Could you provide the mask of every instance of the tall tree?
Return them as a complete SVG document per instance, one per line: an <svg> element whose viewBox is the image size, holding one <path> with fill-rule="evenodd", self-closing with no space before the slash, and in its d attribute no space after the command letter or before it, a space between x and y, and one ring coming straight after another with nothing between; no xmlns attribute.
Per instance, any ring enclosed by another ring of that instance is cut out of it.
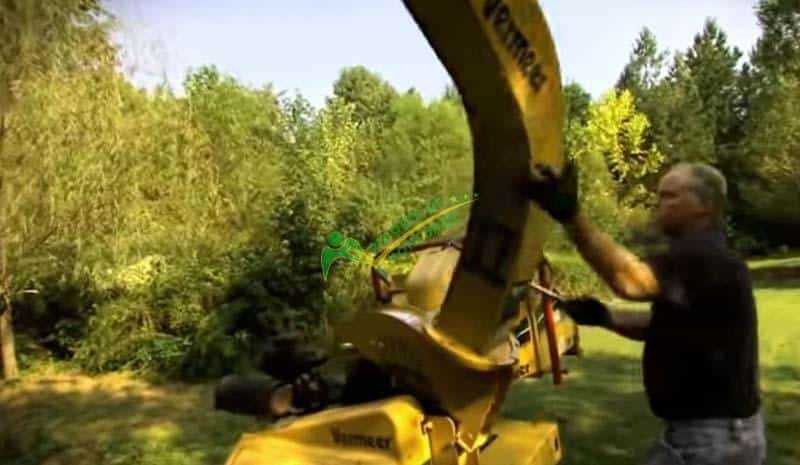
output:
<svg viewBox="0 0 800 465"><path fill-rule="evenodd" d="M762 30L762 35L758 40L752 54L751 63L762 72L772 75L786 74L800 76L800 3L796 0L761 0L756 9L756 15Z"/></svg>
<svg viewBox="0 0 800 465"><path fill-rule="evenodd" d="M674 119L669 110L664 104L669 98L670 91L667 81L667 61L669 56L668 52L659 48L655 35L647 28L643 28L636 40L628 62L625 66L615 86L618 91L626 90L632 93L637 109L646 115L650 124L644 136L647 144L667 147L671 145L669 139L670 126ZM668 150L665 154L669 158Z"/></svg>
<svg viewBox="0 0 800 465"><path fill-rule="evenodd" d="M654 114L654 123L655 141L670 163L685 161L700 161L713 163L715 159L713 125L708 122L698 84L691 72L684 54L676 52L673 62L663 83L651 93L650 98L659 104L659 109Z"/></svg>
<svg viewBox="0 0 800 465"><path fill-rule="evenodd" d="M719 27L714 20L708 19L705 24L703 31L695 36L693 46L686 52L686 64L694 81L703 105L706 121L712 125L714 135L715 159L729 175L733 175L737 164L738 146L742 138L742 114L744 109L737 107L740 100L740 73L738 65L743 53L737 48L729 46L727 42L727 36Z"/></svg>
<svg viewBox="0 0 800 465"><path fill-rule="evenodd" d="M721 30L714 20L708 19L705 24L703 31L695 36L694 42L686 54L686 64L696 85L702 105L702 114L703 123L708 125L712 134L714 151L712 160L708 160L719 168L726 176L728 184L729 217L734 227L733 233L737 238L744 234L744 210L745 200L742 188L755 177L757 167L743 149L745 118L748 112L749 99L744 95L746 79L739 64L743 54L739 49L728 44L725 32Z"/></svg>
<svg viewBox="0 0 800 465"><path fill-rule="evenodd" d="M0 358L2 377L7 378L16 376L17 368L14 344L12 299L15 292L11 257L46 240L51 234L49 223L33 216L37 206L43 207L40 214L44 211L50 196L41 190L49 187L48 172L41 170L46 166L34 161L31 153L10 152L8 141L14 122L12 110L30 81L44 78L55 70L73 72L90 72L113 65L115 55L109 40L109 17L97 0L68 0L57 2L40 2L32 0L9 0L0 3L0 72ZM41 156L38 161L48 163Z"/></svg>
<svg viewBox="0 0 800 465"><path fill-rule="evenodd" d="M568 124L584 125L587 121L589 108L592 100L591 95L578 82L572 82L564 86L563 92L565 101L566 113Z"/></svg>
<svg viewBox="0 0 800 465"><path fill-rule="evenodd" d="M354 151L357 153L356 168L361 175L367 175L381 154L385 127L391 126L394 115L391 110L393 103L398 97L396 90L379 75L362 66L357 66L343 69L334 84L333 98L329 99L328 106L334 106L342 104L353 106L352 117L358 130L365 137L359 137L357 142L360 146Z"/></svg>
<svg viewBox="0 0 800 465"><path fill-rule="evenodd" d="M396 90L379 75L362 66L356 66L343 69L333 87L334 96L355 107L353 114L357 122L362 123L374 122L379 123L385 123L390 115L389 111L393 101L397 96Z"/></svg>
<svg viewBox="0 0 800 465"><path fill-rule="evenodd" d="M800 233L800 211L797 207L800 196L800 164L800 143L797 136L800 126L797 109L800 104L800 3L795 0L760 0L756 12L763 33L751 53L752 67L744 70L742 81L748 110L745 116L743 153L756 175L750 178L744 194L747 221L755 228L766 233L764 239L773 243L798 245L797 237Z"/></svg>
<svg viewBox="0 0 800 465"><path fill-rule="evenodd" d="M445 85L445 88L442 97L444 99L463 106L463 101L461 95L456 86L452 84Z"/></svg>
<svg viewBox="0 0 800 465"><path fill-rule="evenodd" d="M656 38L650 29L644 27L636 40L628 63L624 68L616 84L618 90L629 90L637 100L642 99L646 92L659 84L663 76L667 56L667 52L659 50Z"/></svg>

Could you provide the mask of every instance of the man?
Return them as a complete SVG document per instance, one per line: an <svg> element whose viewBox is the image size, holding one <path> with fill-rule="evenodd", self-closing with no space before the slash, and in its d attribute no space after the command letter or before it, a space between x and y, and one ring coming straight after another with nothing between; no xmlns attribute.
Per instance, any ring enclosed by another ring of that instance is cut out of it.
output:
<svg viewBox="0 0 800 465"><path fill-rule="evenodd" d="M651 312L612 311L599 301L589 298L566 301L561 306L579 324L602 326L630 339L644 341L643 368L645 388L651 410L666 423L664 432L643 462L648 465L697 464L756 465L764 462L766 454L763 420L760 413L757 326L754 297L747 267L725 244L723 207L726 195L726 180L719 171L706 164L682 164L674 166L660 181L657 194L656 224L669 240L666 249L641 260L595 227L578 208L577 176L571 163L558 175L550 167L540 166L534 171L529 196L563 225L582 256L619 297L627 300L652 302Z"/></svg>

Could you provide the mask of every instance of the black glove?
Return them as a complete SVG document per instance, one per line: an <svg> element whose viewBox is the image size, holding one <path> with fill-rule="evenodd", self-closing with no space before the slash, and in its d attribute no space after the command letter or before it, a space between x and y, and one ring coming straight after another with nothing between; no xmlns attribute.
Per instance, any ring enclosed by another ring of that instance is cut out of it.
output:
<svg viewBox="0 0 800 465"><path fill-rule="evenodd" d="M578 325L610 327L612 323L611 314L608 308L602 303L596 299L592 298L581 298L579 299L560 301L557 303L556 308L565 311Z"/></svg>
<svg viewBox="0 0 800 465"><path fill-rule="evenodd" d="M537 164L531 174L531 179L528 185L527 195L532 200L536 202L556 220L563 223L571 220L578 214L578 179L576 167L572 162L566 162L561 173L556 173L551 166Z"/></svg>

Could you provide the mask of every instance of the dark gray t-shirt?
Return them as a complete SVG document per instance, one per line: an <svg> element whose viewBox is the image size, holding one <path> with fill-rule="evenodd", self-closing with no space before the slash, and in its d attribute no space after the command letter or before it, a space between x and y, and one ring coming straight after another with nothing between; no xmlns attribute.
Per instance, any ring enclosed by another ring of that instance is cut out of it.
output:
<svg viewBox="0 0 800 465"><path fill-rule="evenodd" d="M726 246L723 233L715 230L706 230L671 241L667 251L649 256L647 260L653 268L661 285L661 293L653 303L651 324L646 334L643 360L644 382L651 408L656 415L665 419L737 418L750 417L759 409L757 316L749 272L745 263Z"/></svg>

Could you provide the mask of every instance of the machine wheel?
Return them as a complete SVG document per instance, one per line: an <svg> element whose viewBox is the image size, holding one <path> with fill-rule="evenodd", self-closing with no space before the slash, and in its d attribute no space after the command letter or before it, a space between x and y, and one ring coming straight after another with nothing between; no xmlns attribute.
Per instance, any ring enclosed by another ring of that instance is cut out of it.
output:
<svg viewBox="0 0 800 465"><path fill-rule="evenodd" d="M220 380L214 391L214 409L223 410L233 413L258 416L270 416L270 402L273 393L282 383L267 375L229 375Z"/></svg>

